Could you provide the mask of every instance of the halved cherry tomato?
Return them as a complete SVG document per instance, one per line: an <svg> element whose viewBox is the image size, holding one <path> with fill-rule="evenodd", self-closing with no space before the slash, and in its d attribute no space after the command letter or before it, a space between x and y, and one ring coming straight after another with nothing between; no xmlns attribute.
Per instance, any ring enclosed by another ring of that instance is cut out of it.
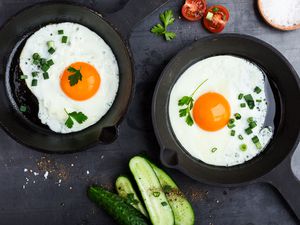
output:
<svg viewBox="0 0 300 225"><path fill-rule="evenodd" d="M200 20L203 16L206 10L206 0L186 0L184 5L182 7L181 12L184 18L185 18L190 21L195 21Z"/></svg>
<svg viewBox="0 0 300 225"><path fill-rule="evenodd" d="M216 33L218 33L222 31L225 27L230 17L229 12L224 6L219 5L215 5L215 6L210 7L206 12L204 16L204 21L203 21L205 28L211 32Z"/></svg>

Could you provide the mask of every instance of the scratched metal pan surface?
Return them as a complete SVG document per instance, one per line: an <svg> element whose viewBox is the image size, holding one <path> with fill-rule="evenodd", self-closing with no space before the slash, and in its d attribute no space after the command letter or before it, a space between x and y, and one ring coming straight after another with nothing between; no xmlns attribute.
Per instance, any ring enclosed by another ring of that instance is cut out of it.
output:
<svg viewBox="0 0 300 225"><path fill-rule="evenodd" d="M291 159L296 146L299 142L300 120L300 86L299 77L291 65L280 52L268 44L256 38L250 36L237 34L222 34L224 35L212 36L201 39L179 52L169 63L164 70L157 84L153 99L152 112L153 126L161 148L160 157L162 162L165 166L179 170L191 177L202 182L225 186L232 186L256 182L266 182L272 184L280 191L292 208L299 219L300 217L300 183L294 175L291 169ZM253 159L241 165L230 167L221 167L209 165L191 156L182 146L176 138L172 130L168 114L168 106L170 91L177 80L186 69L199 60L218 55L226 55L233 55L244 58L255 63L261 67L266 74L268 102L269 102L267 117L266 121L271 121L275 129L274 135L271 141L262 153Z"/></svg>
<svg viewBox="0 0 300 225"><path fill-rule="evenodd" d="M80 151L99 143L106 144L113 142L118 136L118 126L126 112L132 96L134 84L133 66L130 51L128 45L128 39L131 29L136 22L164 3L163 0L145 2L137 0L132 0L127 3L123 9L113 14L103 15L81 5L60 3L46 3L35 5L25 9L7 21L0 30L0 123L2 128L13 138L17 141L31 148L47 152L67 153L71 152ZM106 115L98 122L92 126L82 131L69 134L60 134L53 132L46 126L42 124L37 116L38 108L37 100L33 94L28 90L24 82L20 82L19 56L27 38L38 29L46 25L61 22L72 22L82 24L95 32L105 40L111 48L117 59L120 73L119 87L116 98L112 106ZM22 103L27 103L29 110L24 113L20 113L19 108ZM136 11L136 7L143 9L134 14L131 12Z"/></svg>

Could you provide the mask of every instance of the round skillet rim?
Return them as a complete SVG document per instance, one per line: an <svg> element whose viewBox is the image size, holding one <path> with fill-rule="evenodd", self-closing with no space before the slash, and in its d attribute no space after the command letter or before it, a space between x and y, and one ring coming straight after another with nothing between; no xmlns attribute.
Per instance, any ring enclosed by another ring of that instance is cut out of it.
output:
<svg viewBox="0 0 300 225"><path fill-rule="evenodd" d="M199 178L189 174L180 164L171 165L164 162L162 154L163 154L164 149L169 146L165 146L164 142L160 136L161 130L158 126L157 121L157 108L156 104L160 87L163 79L163 75L170 69L169 65L173 64L182 52L186 52L200 41L213 41L214 39L231 38L242 38L248 41L252 41L269 49L279 57L285 65L287 65L292 74L292 78L295 80L298 87L300 93L300 80L295 70L291 64L284 55L271 45L268 43L262 40L252 36L244 34L230 33L225 33L227 34L222 34L207 36L201 38L189 45L183 48L176 54L175 54L162 71L155 88L152 100L152 122L154 130L155 135L158 141L160 148L160 158L163 164L167 167L171 168L176 169L188 176L198 181L205 182L203 183L219 186L228 187L244 185L251 183L255 183L260 178L272 171L286 160L291 158L300 140L300 126L298 129L298 133L292 146L286 154L280 160L277 164L268 170L265 169L264 173L255 176L255 178L249 179L243 179L243 181L232 182L226 182L206 179L202 177ZM182 146L178 145L178 143L174 143L180 148L181 155L183 154L185 158L188 158L189 163L198 164L199 161L185 152L186 150L182 149ZM220 169L225 168L232 168L240 166L225 167L208 165L201 161L200 163L206 166ZM166 122L168 131L168 136L174 137L174 134L170 133L169 122ZM175 152L176 158L178 153L176 149L174 150L170 149ZM259 157L263 157L261 153L261 155L254 157L252 160ZM197 61L190 63L190 65L194 64ZM282 101L280 98L280 105L282 105ZM168 89L172 89L169 86ZM172 142L173 140L169 141Z"/></svg>
<svg viewBox="0 0 300 225"><path fill-rule="evenodd" d="M126 49L125 53L130 63L131 76L132 80L131 85L131 90L126 107L116 123L113 126L116 132L116 138L111 142L115 142L119 135L119 126L124 119L128 111L129 107L133 100L135 88L135 72L133 58L131 49L130 49L128 41L129 37L126 37L120 33L116 25L115 25L104 17L101 13L81 3L76 2L56 1L58 0L50 2L42 2L34 4L34 3L27 6L18 11L14 14L4 21L0 27L0 31L1 30L11 23L14 19L26 11L34 8L52 6L59 5L64 6L68 6L81 8L97 16L101 20L114 30L114 31L118 36L121 42ZM5 126L0 120L0 128L11 138L19 144L33 150L36 150L40 152L51 154L70 154L85 151L93 147L100 145L106 145L111 143L103 143L99 140L91 142L88 144L80 148L64 150L64 151L49 150L45 148L41 148L23 141L16 135L13 134L7 126ZM94 124L80 131L64 134L54 132L49 129L49 131L55 135L71 136L73 134L82 132L89 128L97 125L110 112L111 107L106 114L98 121ZM23 35L15 41L13 48L10 48L10 55L18 43L28 32L25 31ZM4 62L0 62L1 65L3 63L3 77L6 72L8 59ZM7 90L5 90L6 97L9 98L8 95ZM119 87L116 96L116 98L119 94ZM48 24L55 23L50 21L49 20ZM38 25L35 29L35 31L39 29ZM88 28L94 32L96 32L92 28ZM104 126L100 129L102 130L106 127ZM6 83L5 79L1 82ZM78 24L82 25L79 21ZM68 20L63 22L69 22Z"/></svg>

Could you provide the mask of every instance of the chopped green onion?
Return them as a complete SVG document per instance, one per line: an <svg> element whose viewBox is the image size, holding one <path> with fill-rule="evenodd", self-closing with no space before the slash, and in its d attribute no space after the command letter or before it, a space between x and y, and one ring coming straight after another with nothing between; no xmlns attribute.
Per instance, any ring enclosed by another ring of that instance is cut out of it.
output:
<svg viewBox="0 0 300 225"><path fill-rule="evenodd" d="M50 66L54 65L54 63L52 59L51 59L47 61L47 65Z"/></svg>
<svg viewBox="0 0 300 225"><path fill-rule="evenodd" d="M41 62L38 60L33 60L33 64L36 65L37 65Z"/></svg>
<svg viewBox="0 0 300 225"><path fill-rule="evenodd" d="M247 94L249 95L245 95L244 98L249 108L252 109L256 106L255 105L253 98L251 94Z"/></svg>
<svg viewBox="0 0 300 225"><path fill-rule="evenodd" d="M48 72L44 72L43 74L43 78L46 80L47 79L49 79L49 75Z"/></svg>
<svg viewBox="0 0 300 225"><path fill-rule="evenodd" d="M211 149L212 154L213 153L217 151L217 148L215 147Z"/></svg>
<svg viewBox="0 0 300 225"><path fill-rule="evenodd" d="M254 90L254 92L256 92L258 94L262 91L257 85Z"/></svg>
<svg viewBox="0 0 300 225"><path fill-rule="evenodd" d="M262 147L258 137L256 136L255 135L252 139L252 142L256 145L257 149L261 149Z"/></svg>
<svg viewBox="0 0 300 225"><path fill-rule="evenodd" d="M33 60L39 60L40 59L40 55L38 53L34 53L32 56Z"/></svg>
<svg viewBox="0 0 300 225"><path fill-rule="evenodd" d="M32 72L32 77L37 77L38 76L38 72Z"/></svg>
<svg viewBox="0 0 300 225"><path fill-rule="evenodd" d="M252 133L253 133L251 128L250 127L246 129L245 130L246 134L248 135Z"/></svg>
<svg viewBox="0 0 300 225"><path fill-rule="evenodd" d="M58 34L60 35L64 34L64 30L58 30Z"/></svg>
<svg viewBox="0 0 300 225"><path fill-rule="evenodd" d="M242 151L246 151L247 149L247 145L245 144L241 144L240 147L241 152Z"/></svg>
<svg viewBox="0 0 300 225"><path fill-rule="evenodd" d="M62 43L67 43L68 37L67 36L63 36L61 40Z"/></svg>
<svg viewBox="0 0 300 225"><path fill-rule="evenodd" d="M241 103L240 106L241 108L245 108L246 106L246 104L245 103Z"/></svg>
<svg viewBox="0 0 300 225"><path fill-rule="evenodd" d="M28 76L23 74L23 75L20 76L20 79L23 80L27 79L28 77Z"/></svg>
<svg viewBox="0 0 300 225"><path fill-rule="evenodd" d="M47 44L48 48L53 48L53 50L55 46L54 45L54 41L48 41Z"/></svg>
<svg viewBox="0 0 300 225"><path fill-rule="evenodd" d="M256 99L256 102L262 102L262 100L260 99Z"/></svg>
<svg viewBox="0 0 300 225"><path fill-rule="evenodd" d="M253 118L254 117L249 117L247 120L248 123L250 123L254 121Z"/></svg>
<svg viewBox="0 0 300 225"><path fill-rule="evenodd" d="M242 135L238 135L238 137L241 141L242 140L244 139Z"/></svg>
<svg viewBox="0 0 300 225"><path fill-rule="evenodd" d="M230 121L227 123L232 124L236 121L232 118L228 120Z"/></svg>
<svg viewBox="0 0 300 225"><path fill-rule="evenodd" d="M52 47L48 49L48 52L51 54L53 54L55 51L56 50Z"/></svg>
<svg viewBox="0 0 300 225"><path fill-rule="evenodd" d="M241 119L241 115L239 113L235 113L234 115L236 119L237 120Z"/></svg>
<svg viewBox="0 0 300 225"><path fill-rule="evenodd" d="M244 95L241 93L238 95L238 99L241 100L242 99Z"/></svg>
<svg viewBox="0 0 300 225"><path fill-rule="evenodd" d="M50 66L46 64L44 64L45 65L42 65L41 69L43 70L41 71L47 72L49 70Z"/></svg>
<svg viewBox="0 0 300 225"><path fill-rule="evenodd" d="M36 79L32 79L31 86L37 86L37 84L38 80Z"/></svg>
<svg viewBox="0 0 300 225"><path fill-rule="evenodd" d="M160 192L153 192L153 196L155 197L159 197L160 196Z"/></svg>
<svg viewBox="0 0 300 225"><path fill-rule="evenodd" d="M234 125L236 124L229 124L228 122L227 126L230 130L231 129L236 126Z"/></svg>
<svg viewBox="0 0 300 225"><path fill-rule="evenodd" d="M231 136L235 136L235 130L231 130L230 134Z"/></svg>
<svg viewBox="0 0 300 225"><path fill-rule="evenodd" d="M168 205L167 202L163 201L165 202L161 202L162 207L163 206L167 206Z"/></svg>
<svg viewBox="0 0 300 225"><path fill-rule="evenodd" d="M211 10L214 12L218 12L219 10L219 8L217 7L215 7Z"/></svg>
<svg viewBox="0 0 300 225"><path fill-rule="evenodd" d="M249 123L249 127L252 129L257 126L256 122L253 121Z"/></svg>
<svg viewBox="0 0 300 225"><path fill-rule="evenodd" d="M39 61L40 64L43 65L47 63L47 60L45 58L41 58Z"/></svg>
<svg viewBox="0 0 300 225"><path fill-rule="evenodd" d="M20 108L21 113L22 112L26 112L27 111L27 107L25 105L21 105Z"/></svg>

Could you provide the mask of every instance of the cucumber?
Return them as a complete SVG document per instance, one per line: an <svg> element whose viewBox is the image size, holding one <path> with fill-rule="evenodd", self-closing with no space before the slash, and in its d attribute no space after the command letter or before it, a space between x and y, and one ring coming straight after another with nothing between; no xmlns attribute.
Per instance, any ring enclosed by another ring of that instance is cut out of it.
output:
<svg viewBox="0 0 300 225"><path fill-rule="evenodd" d="M129 204L130 204L138 210L144 215L148 218L148 214L137 195L129 179L125 176L119 176L116 181L115 183L116 189L120 197L121 197L127 200Z"/></svg>
<svg viewBox="0 0 300 225"><path fill-rule="evenodd" d="M191 205L180 190L176 184L168 174L161 169L159 168L151 162L149 162L157 176L165 193L174 214L175 224L176 225L193 225L195 220L194 212L192 207Z"/></svg>
<svg viewBox="0 0 300 225"><path fill-rule="evenodd" d="M159 181L154 171L148 161L143 158L139 156L136 156L131 159L129 163L129 167L132 173L140 191L144 201L146 207L149 214L150 219L153 225L174 225L174 218L172 210L164 193L161 186Z"/></svg>
<svg viewBox="0 0 300 225"><path fill-rule="evenodd" d="M88 188L88 197L99 206L100 206L110 215L121 225L145 225L149 224L144 216L140 212L130 205L126 203L126 201L122 198L116 194L113 193L101 187L97 186L93 186Z"/></svg>

